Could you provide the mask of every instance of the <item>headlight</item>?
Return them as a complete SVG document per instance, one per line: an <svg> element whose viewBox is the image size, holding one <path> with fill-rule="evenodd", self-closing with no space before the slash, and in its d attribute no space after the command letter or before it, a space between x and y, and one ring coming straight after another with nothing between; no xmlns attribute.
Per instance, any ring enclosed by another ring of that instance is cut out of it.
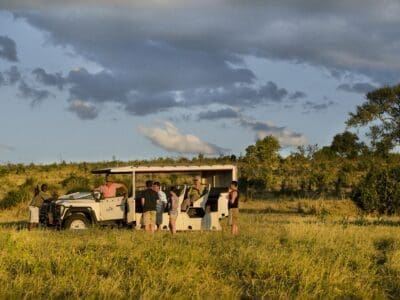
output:
<svg viewBox="0 0 400 300"><path fill-rule="evenodd" d="M64 206L60 205L56 205L55 209L55 213L57 217L61 217L64 210Z"/></svg>

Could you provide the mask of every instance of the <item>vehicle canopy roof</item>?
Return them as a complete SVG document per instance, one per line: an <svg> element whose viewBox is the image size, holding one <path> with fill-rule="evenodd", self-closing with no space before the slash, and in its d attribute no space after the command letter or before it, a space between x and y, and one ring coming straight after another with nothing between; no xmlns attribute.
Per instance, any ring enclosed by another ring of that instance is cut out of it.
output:
<svg viewBox="0 0 400 300"><path fill-rule="evenodd" d="M237 180L237 168L235 165L227 164L221 165L185 165L163 166L134 166L116 167L104 168L92 170L92 174L127 174L131 173L133 174L156 173L163 173L196 172L219 171L228 171L232 172L232 180Z"/></svg>

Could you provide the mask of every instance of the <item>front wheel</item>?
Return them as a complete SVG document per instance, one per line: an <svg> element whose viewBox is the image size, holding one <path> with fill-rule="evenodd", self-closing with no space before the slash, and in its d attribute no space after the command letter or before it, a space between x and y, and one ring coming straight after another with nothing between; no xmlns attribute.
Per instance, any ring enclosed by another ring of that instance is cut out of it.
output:
<svg viewBox="0 0 400 300"><path fill-rule="evenodd" d="M89 220L83 215L81 214L74 214L67 218L67 219L64 224L64 229L77 230L88 229L88 228L90 224Z"/></svg>

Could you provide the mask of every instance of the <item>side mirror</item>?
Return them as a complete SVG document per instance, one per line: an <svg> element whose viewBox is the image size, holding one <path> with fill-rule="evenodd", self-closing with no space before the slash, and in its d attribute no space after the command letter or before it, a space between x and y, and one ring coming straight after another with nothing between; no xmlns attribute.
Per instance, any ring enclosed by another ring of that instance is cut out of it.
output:
<svg viewBox="0 0 400 300"><path fill-rule="evenodd" d="M100 201L100 200L102 197L102 193L99 191L95 191L91 194L93 194L93 196L96 201Z"/></svg>

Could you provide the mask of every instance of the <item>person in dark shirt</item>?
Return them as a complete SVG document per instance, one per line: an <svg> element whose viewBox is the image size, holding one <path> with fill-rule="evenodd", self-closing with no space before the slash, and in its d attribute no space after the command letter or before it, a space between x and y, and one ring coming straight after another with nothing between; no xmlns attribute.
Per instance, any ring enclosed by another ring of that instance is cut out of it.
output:
<svg viewBox="0 0 400 300"><path fill-rule="evenodd" d="M30 217L28 227L29 230L38 227L39 223L40 209L41 209L44 202L52 199L52 197L48 191L48 187L46 183L42 184L40 189L40 191L38 187L35 188L34 197L29 205Z"/></svg>
<svg viewBox="0 0 400 300"><path fill-rule="evenodd" d="M157 202L159 199L157 192L156 192L152 189L153 183L150 179L149 181L146 181L146 187L147 189L143 192L141 200L141 202L143 209L143 221L145 228L145 230L153 233L155 229L156 214L156 210Z"/></svg>
<svg viewBox="0 0 400 300"><path fill-rule="evenodd" d="M239 194L237 181L232 181L229 190L228 201L229 221L229 225L231 225L231 232L234 236L238 234L238 229L239 207Z"/></svg>

